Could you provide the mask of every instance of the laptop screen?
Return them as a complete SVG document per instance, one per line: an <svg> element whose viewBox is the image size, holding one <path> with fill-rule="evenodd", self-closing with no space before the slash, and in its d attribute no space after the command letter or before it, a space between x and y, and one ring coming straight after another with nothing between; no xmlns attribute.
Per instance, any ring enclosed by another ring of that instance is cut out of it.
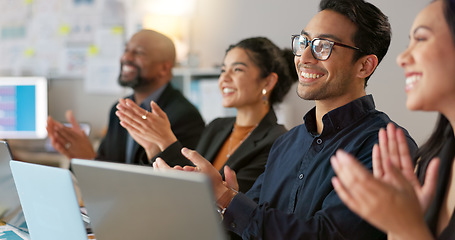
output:
<svg viewBox="0 0 455 240"><path fill-rule="evenodd" d="M31 239L36 240L59 240L63 239L68 240L80 240L87 239L87 234L81 214L79 204L74 188L73 179L69 170L55 167L45 166L37 164L16 161L12 160L10 163L12 173L20 200Z"/></svg>
<svg viewBox="0 0 455 240"><path fill-rule="evenodd" d="M85 206L90 217L92 227L96 238L105 239L225 239L225 234L221 224L221 220L216 211L215 203L209 179L204 174L175 171L157 171L150 167L90 160L72 159L71 166L77 179Z"/></svg>

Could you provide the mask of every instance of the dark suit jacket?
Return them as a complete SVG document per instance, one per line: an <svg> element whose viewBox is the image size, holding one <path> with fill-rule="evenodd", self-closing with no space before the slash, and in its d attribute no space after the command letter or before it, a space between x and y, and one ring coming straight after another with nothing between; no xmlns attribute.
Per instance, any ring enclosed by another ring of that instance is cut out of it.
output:
<svg viewBox="0 0 455 240"><path fill-rule="evenodd" d="M287 131L283 125L277 124L277 119L274 111L270 110L253 131L249 137L243 142L227 161L226 164L236 172L241 192L246 192L253 184L258 176L264 171L269 152L275 140ZM223 144L230 135L235 122L235 117L229 118L218 118L211 122L205 129L197 146L196 150L210 162L214 160ZM181 143L176 142L163 151L159 156L167 162L170 166L181 165L192 165L192 163L181 154L180 150L182 147ZM224 179L223 169L220 172Z"/></svg>
<svg viewBox="0 0 455 240"><path fill-rule="evenodd" d="M173 88L169 83L157 101L158 106L167 114L171 125L171 128L177 138L185 146L192 148L196 146L204 128L205 124L199 112L179 91ZM108 130L100 145L96 159L115 162L125 163L127 137L128 133L126 129L121 126L119 118L115 115L117 102L112 108L110 112ZM142 156L146 155L144 149L134 141L133 155L135 164L144 164L140 160ZM132 99L132 96L127 97Z"/></svg>
<svg viewBox="0 0 455 240"><path fill-rule="evenodd" d="M426 221L433 235L438 237L436 239L441 240L445 240L454 239L455 233L455 210L454 210L447 226L441 233L439 236L437 236L437 229L439 223L439 219L441 210L444 206L444 200L447 195L448 185L450 183L453 161L455 154L455 139L453 133L449 137L444 139L445 143L438 156L440 160L440 164L438 172L438 178L436 188L436 192L435 196L428 209L426 213ZM419 166L417 173L419 179L424 180L428 165L427 163L425 166ZM429 163L430 161L426 162Z"/></svg>

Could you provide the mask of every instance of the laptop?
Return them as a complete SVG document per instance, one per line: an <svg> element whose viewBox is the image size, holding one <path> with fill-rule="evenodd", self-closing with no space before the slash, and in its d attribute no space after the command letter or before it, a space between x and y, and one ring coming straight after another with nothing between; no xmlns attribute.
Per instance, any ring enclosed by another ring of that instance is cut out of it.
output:
<svg viewBox="0 0 455 240"><path fill-rule="evenodd" d="M2 221L7 222L11 219L12 215L20 209L20 203L12 175L10 170L9 163L12 159L12 157L7 141L0 141L0 191L1 195L0 200L0 217Z"/></svg>
<svg viewBox="0 0 455 240"><path fill-rule="evenodd" d="M17 193L16 188L9 164L12 159L12 155L9 147L7 141L0 141L0 208L0 221L6 223L14 228L23 232L28 233L28 229L25 220L21 207L19 198ZM4 236L0 236L0 238Z"/></svg>
<svg viewBox="0 0 455 240"><path fill-rule="evenodd" d="M77 179L96 239L101 240L132 239L191 239L206 240L225 239L225 233L221 223L221 218L217 213L210 181L204 174L178 171L157 171L150 167L90 160L72 159L71 166Z"/></svg>
<svg viewBox="0 0 455 240"><path fill-rule="evenodd" d="M70 171L66 169L11 160L10 163L11 170L14 180L31 239L36 240L87 240L87 232L82 217L72 178Z"/></svg>

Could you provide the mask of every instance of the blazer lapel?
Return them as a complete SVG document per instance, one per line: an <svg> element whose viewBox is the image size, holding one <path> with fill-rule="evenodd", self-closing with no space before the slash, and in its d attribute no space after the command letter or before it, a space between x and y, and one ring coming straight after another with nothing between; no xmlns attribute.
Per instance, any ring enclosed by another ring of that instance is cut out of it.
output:
<svg viewBox="0 0 455 240"><path fill-rule="evenodd" d="M206 159L210 159L214 160L220 149L229 135L231 134L234 122L230 123L232 124L227 124L221 127L217 133L214 137L212 141L212 143L210 143L211 147L210 147L205 155Z"/></svg>
<svg viewBox="0 0 455 240"><path fill-rule="evenodd" d="M227 161L226 164L231 165L243 158L256 147L258 142L265 138L271 126L276 124L277 118L272 108L261 121L251 134L238 148L231 156Z"/></svg>

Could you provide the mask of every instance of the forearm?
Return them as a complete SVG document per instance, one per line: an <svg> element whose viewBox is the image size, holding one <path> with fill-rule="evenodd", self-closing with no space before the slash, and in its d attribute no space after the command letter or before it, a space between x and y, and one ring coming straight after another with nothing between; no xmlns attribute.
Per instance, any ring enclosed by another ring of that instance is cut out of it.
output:
<svg viewBox="0 0 455 240"><path fill-rule="evenodd" d="M392 232L388 233L388 240L433 240L435 239L428 228L424 223L422 226L412 226L412 229L405 229L403 228L401 232L395 233Z"/></svg>
<svg viewBox="0 0 455 240"><path fill-rule="evenodd" d="M171 132L172 133L168 136L159 138L158 139L156 142L157 147L158 147L157 151L161 152L165 150L171 145L177 141L177 139L175 135ZM156 152L152 157L156 155L159 152ZM149 159L151 158L150 156Z"/></svg>
<svg viewBox="0 0 455 240"><path fill-rule="evenodd" d="M163 151L159 153L156 157L160 157L161 158L171 167L173 167L177 165L182 166L194 166L193 163L181 154L181 150L184 146L178 141L176 141L173 143L167 148Z"/></svg>
<svg viewBox="0 0 455 240"><path fill-rule="evenodd" d="M145 149L146 154L148 159L149 160L153 158L162 151L160 149L157 145L153 145L152 147Z"/></svg>

